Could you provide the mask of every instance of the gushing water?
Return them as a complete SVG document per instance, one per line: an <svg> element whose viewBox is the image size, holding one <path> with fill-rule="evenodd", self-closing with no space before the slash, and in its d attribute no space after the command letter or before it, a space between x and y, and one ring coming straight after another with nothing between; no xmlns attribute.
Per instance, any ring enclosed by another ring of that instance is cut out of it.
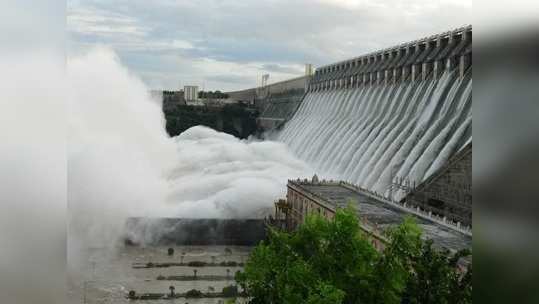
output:
<svg viewBox="0 0 539 304"><path fill-rule="evenodd" d="M354 88L308 93L297 112L280 133L279 139L287 144L293 152L315 168L317 172L325 177L343 179L398 200L405 193L392 191L391 184L398 178L408 179L410 183L419 184L438 170L450 157L471 140L471 128L472 80L471 72L460 78L456 71L446 71L438 78L431 77L420 81L370 85Z"/></svg>

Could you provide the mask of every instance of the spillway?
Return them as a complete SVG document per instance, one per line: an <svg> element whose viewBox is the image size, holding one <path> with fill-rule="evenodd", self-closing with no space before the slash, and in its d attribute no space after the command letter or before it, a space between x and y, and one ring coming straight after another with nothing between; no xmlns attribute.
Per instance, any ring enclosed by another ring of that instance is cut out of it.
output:
<svg viewBox="0 0 539 304"><path fill-rule="evenodd" d="M391 185L405 179L411 184L419 184L443 166L449 158L472 140L472 82L471 59L471 26L445 33L319 69L311 82L309 90L297 111L280 132L279 139L287 144L296 155L310 164L321 175L345 180L397 200L405 194L403 190L395 190Z"/></svg>

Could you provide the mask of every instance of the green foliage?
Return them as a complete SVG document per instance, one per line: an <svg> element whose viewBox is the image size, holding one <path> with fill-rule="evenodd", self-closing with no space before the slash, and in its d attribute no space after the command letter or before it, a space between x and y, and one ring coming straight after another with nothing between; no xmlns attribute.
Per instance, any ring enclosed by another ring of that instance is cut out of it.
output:
<svg viewBox="0 0 539 304"><path fill-rule="evenodd" d="M406 292L403 297L403 303L445 303L449 304L458 303L471 303L472 273L471 266L464 275L453 271L459 258L464 257L470 254L468 251L461 251L452 256L447 252L440 251L433 248L433 244L430 240L423 243L420 254L412 257L412 266L414 270L407 283Z"/></svg>
<svg viewBox="0 0 539 304"><path fill-rule="evenodd" d="M222 294L226 297L236 297L238 294L238 287L233 285L231 285L223 287L222 292Z"/></svg>
<svg viewBox="0 0 539 304"><path fill-rule="evenodd" d="M187 299L188 298L199 298L203 296L203 293L200 291L196 289L192 289L188 291L187 291L185 295Z"/></svg>
<svg viewBox="0 0 539 304"><path fill-rule="evenodd" d="M400 303L402 294L411 273L411 259L419 254L421 243L421 231L412 218L407 217L400 226L390 228L387 232L387 238L392 241L385 248L381 257L376 264L373 275L373 286L369 293L369 302L375 303L378 299L385 303Z"/></svg>
<svg viewBox="0 0 539 304"><path fill-rule="evenodd" d="M422 242L421 231L412 218L407 218L402 224L386 231L388 241L383 252L378 252L364 234L360 232L358 219L355 211L351 208L337 210L334 220L328 221L317 215L308 216L304 224L291 234L271 229L269 239L255 248L245 266L245 270L236 274L236 279L251 298L251 303L409 303L471 303L471 271L462 277L455 269L455 264L460 256L450 256L446 253L433 250L431 242Z"/></svg>
<svg viewBox="0 0 539 304"><path fill-rule="evenodd" d="M215 91L199 91L198 94L198 98L219 99L225 99L229 97L229 95L218 90Z"/></svg>
<svg viewBox="0 0 539 304"><path fill-rule="evenodd" d="M171 136L175 136L194 126L203 125L214 129L223 132L233 135L240 138L246 138L250 135L257 133L256 119L259 113L242 105L236 104L228 104L222 107L191 106L189 105L177 105L163 108L165 116L167 133Z"/></svg>

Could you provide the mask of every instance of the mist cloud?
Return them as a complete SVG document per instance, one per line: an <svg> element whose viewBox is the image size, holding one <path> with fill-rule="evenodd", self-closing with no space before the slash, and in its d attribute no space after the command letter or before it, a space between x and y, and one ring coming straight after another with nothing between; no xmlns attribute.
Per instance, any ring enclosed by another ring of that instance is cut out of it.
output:
<svg viewBox="0 0 539 304"><path fill-rule="evenodd" d="M232 136L204 127L194 127L174 138L170 138L165 132L163 115L159 101L150 99L148 89L142 82L123 67L118 57L108 48L100 47L92 50L81 56L69 58L67 62L67 72L69 87L68 176L69 232L70 254L75 264L80 250L88 246L113 247L122 235L125 221L129 217L237 218L261 217L260 210L272 207L273 201L285 195L287 179L311 175L311 171L306 164L295 158L283 143L240 140Z"/></svg>

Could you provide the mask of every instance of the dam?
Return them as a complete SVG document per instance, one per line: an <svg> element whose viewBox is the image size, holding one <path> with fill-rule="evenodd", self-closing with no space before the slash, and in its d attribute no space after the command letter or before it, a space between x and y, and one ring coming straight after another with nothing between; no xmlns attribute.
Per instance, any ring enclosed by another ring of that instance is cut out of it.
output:
<svg viewBox="0 0 539 304"><path fill-rule="evenodd" d="M276 139L287 144L296 155L311 165L322 176L343 180L396 200L404 198L408 191L391 185L404 182L412 188L420 184L446 164L452 156L472 142L472 26L467 26L319 68L310 80L306 94L291 119L285 122Z"/></svg>

